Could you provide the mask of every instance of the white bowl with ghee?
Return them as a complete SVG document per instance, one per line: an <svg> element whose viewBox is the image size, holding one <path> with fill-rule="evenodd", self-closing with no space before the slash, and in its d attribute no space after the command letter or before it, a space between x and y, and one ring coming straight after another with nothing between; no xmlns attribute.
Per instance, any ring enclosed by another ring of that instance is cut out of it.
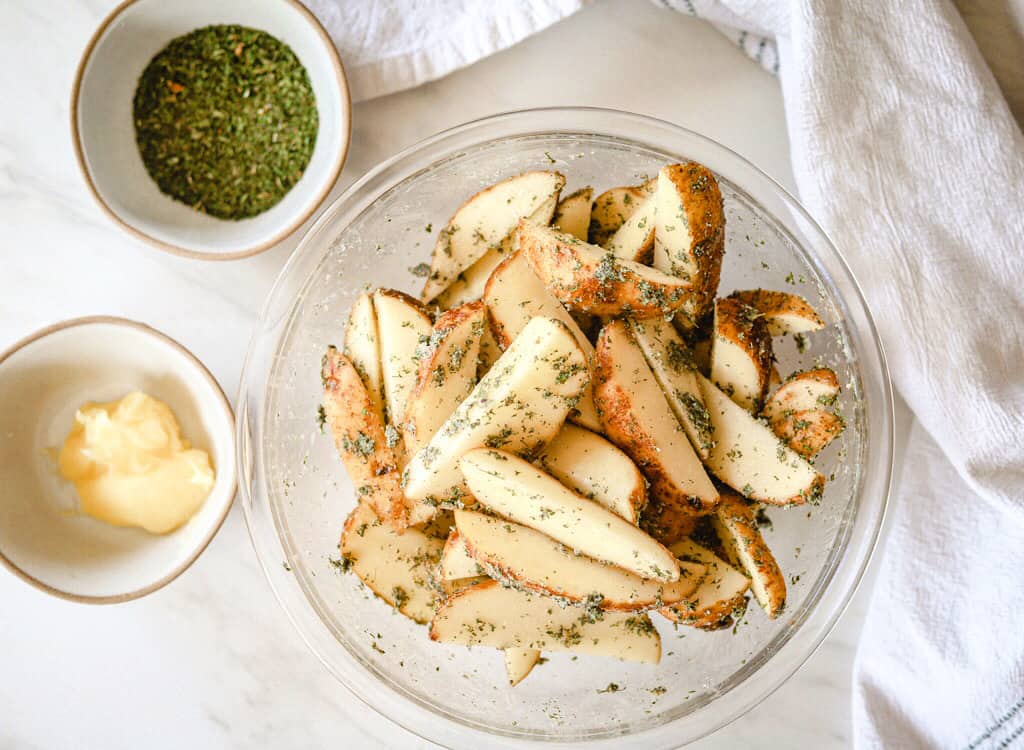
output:
<svg viewBox="0 0 1024 750"><path fill-rule="evenodd" d="M207 546L229 511L236 489L233 413L223 392L208 370L179 343L144 325L124 319L99 317L67 321L31 335L0 355L0 452L0 562L28 582L49 593L77 601L103 603L131 600L162 587L183 572Z"/></svg>

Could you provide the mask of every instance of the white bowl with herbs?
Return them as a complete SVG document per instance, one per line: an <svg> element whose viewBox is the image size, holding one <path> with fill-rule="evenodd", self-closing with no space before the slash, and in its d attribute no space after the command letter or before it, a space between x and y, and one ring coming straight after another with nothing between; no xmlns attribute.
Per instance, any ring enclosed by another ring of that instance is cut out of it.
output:
<svg viewBox="0 0 1024 750"><path fill-rule="evenodd" d="M88 187L105 213L135 237L166 251L190 257L221 260L244 257L266 250L290 234L311 216L333 187L345 160L350 136L350 102L346 80L336 49L318 21L296 0L233 0L211 4L202 0L129 0L116 8L97 29L83 54L73 86L71 108L73 146Z"/></svg>

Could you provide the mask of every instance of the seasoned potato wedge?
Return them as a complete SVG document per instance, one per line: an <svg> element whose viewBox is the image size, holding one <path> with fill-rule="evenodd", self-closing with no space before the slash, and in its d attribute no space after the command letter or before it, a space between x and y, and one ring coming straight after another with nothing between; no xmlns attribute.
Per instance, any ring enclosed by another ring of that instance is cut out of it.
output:
<svg viewBox="0 0 1024 750"><path fill-rule="evenodd" d="M641 516L639 523L640 527L660 543L668 547L693 533L701 516L695 514L692 508L680 506L674 503L662 502L653 492L650 499Z"/></svg>
<svg viewBox="0 0 1024 750"><path fill-rule="evenodd" d="M756 599L771 619L775 619L784 609L786 598L786 586L784 577L772 553L761 536L752 505L737 495L728 492L723 494L722 501L712 517L712 524L733 566L739 567L750 580L750 585Z"/></svg>
<svg viewBox="0 0 1024 750"><path fill-rule="evenodd" d="M573 318L557 299L551 295L533 271L522 253L516 252L501 263L491 276L486 285L484 295L492 330L500 346L506 349L534 317L545 317L561 321L573 335L588 362L593 358L593 346ZM593 400L592 389L588 383L575 409L570 412L569 419L586 428L597 431L602 429Z"/></svg>
<svg viewBox="0 0 1024 750"><path fill-rule="evenodd" d="M813 458L845 430L845 422L838 414L821 409L788 412L782 417L771 422L772 428L776 435L798 454L807 459Z"/></svg>
<svg viewBox="0 0 1024 750"><path fill-rule="evenodd" d="M451 581L482 576L486 573L468 553L464 539L456 529L449 536L445 542L440 558L440 579L447 581Z"/></svg>
<svg viewBox="0 0 1024 750"><path fill-rule="evenodd" d="M619 258L607 251L546 227L520 222L520 248L534 271L558 300L573 310L605 316L629 315L633 317L669 316L684 304L688 288L686 282L641 264Z"/></svg>
<svg viewBox="0 0 1024 750"><path fill-rule="evenodd" d="M486 324L486 310L480 300L451 309L438 318L427 341L421 342L417 348L418 370L415 383L409 395L402 427L406 450L414 452L427 443L463 400L469 395L476 383L480 340Z"/></svg>
<svg viewBox="0 0 1024 750"><path fill-rule="evenodd" d="M701 564L680 562L680 580L670 583L644 578L614 565L608 565L585 555L577 554L545 534L523 525L473 511L455 511L456 523L469 555L494 579L517 588L602 610L615 611L643 611L656 607L660 603L671 604L681 601L695 591L705 571Z"/></svg>
<svg viewBox="0 0 1024 750"><path fill-rule="evenodd" d="M561 231L574 236L583 241L587 241L591 215L593 188L585 187L561 199L550 222L553 227ZM530 217L533 222L542 224L546 223Z"/></svg>
<svg viewBox="0 0 1024 750"><path fill-rule="evenodd" d="M737 404L706 378L700 376L699 381L712 425L714 445L705 464L718 479L750 499L777 505L797 504L819 500L824 486L824 477L807 462L779 440L769 427Z"/></svg>
<svg viewBox="0 0 1024 750"><path fill-rule="evenodd" d="M681 603L659 610L662 615L675 622L704 629L716 629L730 625L734 612L745 608L746 594L751 582L744 573L720 558L712 551L689 539L684 539L671 546L670 550L683 562L692 562L706 566L706 573L694 595Z"/></svg>
<svg viewBox="0 0 1024 750"><path fill-rule="evenodd" d="M497 582L486 582L458 592L440 605L431 623L430 636L432 640L469 646L485 646L504 649L515 648L528 648L542 651L583 653L645 663L658 663L661 654L660 637L646 614L608 612L599 620L591 621L583 617L585 610L575 607L562 607L551 599L504 587Z"/></svg>
<svg viewBox="0 0 1024 750"><path fill-rule="evenodd" d="M360 374L366 387L375 411L383 423L386 417L384 402L384 389L377 319L371 295L365 292L358 296L350 312L346 326L345 345L345 353Z"/></svg>
<svg viewBox="0 0 1024 750"><path fill-rule="evenodd" d="M326 424L330 430L340 457L358 496L375 510L378 516L396 530L404 529L408 524L406 503L402 490L397 458L365 385L357 370L348 358L333 347L328 347L322 361L323 406Z"/></svg>
<svg viewBox="0 0 1024 750"><path fill-rule="evenodd" d="M487 281L494 269L506 258L518 249L518 223L502 240L498 246L487 250L475 263L460 274L445 291L435 299L442 309L449 309L463 303L475 300L482 296ZM546 226L551 222L557 205L558 192L547 199L527 218L531 221Z"/></svg>
<svg viewBox="0 0 1024 750"><path fill-rule="evenodd" d="M683 308L683 320L695 325L709 309L717 291L725 248L725 218L720 190L714 175L703 165L690 163L667 165L660 170L658 177L656 219L653 260L654 268L687 281L690 290Z"/></svg>
<svg viewBox="0 0 1024 750"><path fill-rule="evenodd" d="M761 409L768 390L773 360L771 337L764 320L757 311L732 298L718 299L714 304L714 329L711 346L710 379L742 407L753 413L757 413Z"/></svg>
<svg viewBox="0 0 1024 750"><path fill-rule="evenodd" d="M429 442L413 455L404 473L405 495L412 500L432 505L447 503L458 507L463 500L464 486L459 461L464 454L475 448L491 445L522 455L534 455L557 434L570 410L575 406L589 380L587 361L574 337L564 324L551 319L538 317L533 319Z"/></svg>
<svg viewBox="0 0 1024 750"><path fill-rule="evenodd" d="M731 297L757 310L764 318L771 336L779 336L787 334L804 333L822 329L825 325L824 321L804 298L795 294L784 292L758 289L732 292Z"/></svg>
<svg viewBox="0 0 1024 750"><path fill-rule="evenodd" d="M580 495L594 501L633 524L637 523L641 511L647 503L646 481L634 462L615 445L594 432L567 423L540 454L536 462L543 470Z"/></svg>
<svg viewBox="0 0 1024 750"><path fill-rule="evenodd" d="M434 614L435 592L431 584L431 572L437 564L444 542L411 528L399 534L381 522L367 503L360 503L346 521L339 546L343 566L353 571L367 587L383 600L411 619L422 624L429 622Z"/></svg>
<svg viewBox="0 0 1024 750"><path fill-rule="evenodd" d="M677 561L665 548L641 530L594 502L579 496L553 478L517 456L494 449L478 449L465 454L460 463L467 484L479 503L505 518L548 535L553 539L595 559L619 566L641 577L667 582L679 581L680 573Z"/></svg>
<svg viewBox="0 0 1024 750"><path fill-rule="evenodd" d="M540 661L541 651L535 649L521 648L506 648L504 652L504 660L510 687L514 687L529 675L532 670ZM589 212L589 198L587 206Z"/></svg>
<svg viewBox="0 0 1024 750"><path fill-rule="evenodd" d="M797 372L788 377L785 381L766 402L761 414L770 421L782 418L789 412L805 411L819 409L827 409L834 406L840 392L840 386L835 372L828 368L816 368Z"/></svg>
<svg viewBox="0 0 1024 750"><path fill-rule="evenodd" d="M608 324L599 335L595 361L595 398L608 437L630 456L651 483L651 493L659 502L696 513L707 511L717 503L718 493L690 444L683 429L675 418L663 393L625 322L620 320Z"/></svg>
<svg viewBox="0 0 1024 750"><path fill-rule="evenodd" d="M653 195L646 198L637 206L636 210L616 231L604 245L605 249L620 258L641 263L651 263L655 240L655 223L656 199Z"/></svg>
<svg viewBox="0 0 1024 750"><path fill-rule="evenodd" d="M433 325L429 312L415 299L401 292L388 289L377 289L373 295L373 302L377 317L386 407L388 421L398 430L405 414L409 394L415 383L419 367L416 356L420 342L430 337Z"/></svg>
<svg viewBox="0 0 1024 750"><path fill-rule="evenodd" d="M655 192L657 184L657 177L641 185L611 188L598 196L593 204L588 238L583 238L596 245L604 246L608 240L632 215L642 201Z"/></svg>
<svg viewBox="0 0 1024 750"><path fill-rule="evenodd" d="M630 329L677 420L683 427L694 449L702 460L706 459L713 442L710 422L697 379L697 367L693 352L671 324L659 319L630 320Z"/></svg>
<svg viewBox="0 0 1024 750"><path fill-rule="evenodd" d="M459 208L438 236L432 255L430 273L422 294L423 301L431 301L454 281L458 275L470 267L491 248L496 246L513 230L520 219L531 215L546 201L559 194L565 182L564 176L555 171L535 171L518 175L495 184L477 193Z"/></svg>

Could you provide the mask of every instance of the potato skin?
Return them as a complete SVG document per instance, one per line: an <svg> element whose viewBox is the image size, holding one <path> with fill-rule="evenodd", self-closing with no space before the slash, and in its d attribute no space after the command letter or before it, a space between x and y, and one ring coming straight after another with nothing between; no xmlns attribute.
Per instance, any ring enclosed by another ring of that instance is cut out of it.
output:
<svg viewBox="0 0 1024 750"><path fill-rule="evenodd" d="M754 566L752 571L742 564L738 565L751 578L756 577L761 583L767 598L759 602L771 619L777 618L783 611L786 601L786 586L785 579L778 564L759 531L752 504L734 492L724 491L712 519L712 523L724 546L728 549L741 546L750 553Z"/></svg>

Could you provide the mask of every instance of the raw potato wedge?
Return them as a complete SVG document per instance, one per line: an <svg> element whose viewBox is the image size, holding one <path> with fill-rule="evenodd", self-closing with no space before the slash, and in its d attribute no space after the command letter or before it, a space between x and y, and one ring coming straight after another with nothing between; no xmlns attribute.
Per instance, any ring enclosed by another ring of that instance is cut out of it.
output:
<svg viewBox="0 0 1024 750"><path fill-rule="evenodd" d="M845 422L838 414L821 409L793 412L787 412L785 416L770 423L776 435L798 454L807 459L812 459L845 430Z"/></svg>
<svg viewBox="0 0 1024 750"><path fill-rule="evenodd" d="M488 445L500 446L516 454L534 455L557 434L570 410L575 406L589 380L587 361L577 342L565 325L555 320L537 317L533 319L428 443L413 455L406 469L404 479L405 495L412 500L432 505L447 503L459 507L465 493L459 461L468 451Z"/></svg>
<svg viewBox="0 0 1024 750"><path fill-rule="evenodd" d="M432 254L430 274L423 290L422 299L428 303L448 287L458 275L470 267L491 248L497 246L515 227L521 218L528 217L553 196L556 200L565 182L564 176L555 171L534 171L518 175L497 183L477 193L459 208L439 235Z"/></svg>
<svg viewBox="0 0 1024 750"><path fill-rule="evenodd" d="M810 332L823 329L825 325L824 321L804 298L798 295L784 292L758 289L733 292L730 297L757 310L765 319L770 335L775 336Z"/></svg>
<svg viewBox="0 0 1024 750"><path fill-rule="evenodd" d="M456 511L456 524L468 552L489 576L507 585L602 611L645 611L663 604L672 604L683 600L695 591L705 571L703 565L686 562L680 563L680 579L672 584L641 577L613 565L608 565L586 556L577 554L545 534L523 525L473 511Z"/></svg>
<svg viewBox="0 0 1024 750"><path fill-rule="evenodd" d="M587 241L591 215L593 188L585 187L561 199L550 222L554 228L571 235L583 241ZM535 223L546 223L532 218Z"/></svg>
<svg viewBox="0 0 1024 750"><path fill-rule="evenodd" d="M437 297L436 301L442 309L449 309L463 303L478 299L483 295L485 285L494 269L506 258L518 249L518 224L496 247L488 249L483 256L458 276L452 284ZM528 220L544 225L549 225L556 211L558 192L543 202L540 207L529 216Z"/></svg>
<svg viewBox="0 0 1024 750"><path fill-rule="evenodd" d="M585 243L567 234L526 222L520 222L520 248L533 270L553 295L572 310L606 316L628 314L633 317L669 316L685 302L688 285L681 280L639 263L622 259L599 247Z"/></svg>
<svg viewBox="0 0 1024 750"><path fill-rule="evenodd" d="M681 575L678 563L668 550L641 530L594 502L581 497L529 463L510 453L486 448L467 452L460 462L466 482L477 501L497 514L542 533L578 552L604 562L619 566L640 576L666 582L677 582Z"/></svg>
<svg viewBox="0 0 1024 750"><path fill-rule="evenodd" d="M486 322L486 312L482 301L475 301L452 309L442 315L434 325L428 341L420 343L416 351L419 367L415 383L408 396L405 417L402 423L405 446L409 452L414 452L427 443L463 400L469 395L476 383L480 341Z"/></svg>
<svg viewBox="0 0 1024 750"><path fill-rule="evenodd" d="M746 411L706 378L700 376L699 381L711 421L715 443L705 464L718 479L750 499L777 505L800 504L806 502L818 502L824 487L824 477L805 460L781 442L769 426Z"/></svg>
<svg viewBox="0 0 1024 750"><path fill-rule="evenodd" d="M535 649L521 648L509 648L504 650L504 660L510 687L514 687L529 675L535 665L539 663L541 656L541 651ZM589 198L587 206L589 211Z"/></svg>
<svg viewBox="0 0 1024 750"><path fill-rule="evenodd" d="M383 423L385 419L384 390L379 337L376 314L370 294L365 292L358 296L350 312L347 323L345 338L345 353L360 374L366 387L375 411Z"/></svg>
<svg viewBox="0 0 1024 750"><path fill-rule="evenodd" d="M639 524L642 529L663 545L667 547L692 534L696 527L700 516L694 514L693 510L688 507L681 507L675 504L662 502L657 496L653 495L641 516Z"/></svg>
<svg viewBox="0 0 1024 750"><path fill-rule="evenodd" d="M440 576L442 580L451 581L485 575L483 570L469 554L462 536L456 529L449 536L445 542L440 558Z"/></svg>
<svg viewBox="0 0 1024 750"><path fill-rule="evenodd" d="M647 502L646 481L634 462L615 445L594 432L567 423L540 454L536 462L542 469L579 495L594 501L633 524L637 524L640 514Z"/></svg>
<svg viewBox="0 0 1024 750"><path fill-rule="evenodd" d="M718 629L730 624L734 612L745 607L746 592L750 586L750 581L745 574L717 556L710 550L688 539L684 539L671 546L670 550L683 562L694 562L705 566L706 572L695 594L679 604L659 610L660 614L674 622L704 629Z"/></svg>
<svg viewBox="0 0 1024 750"><path fill-rule="evenodd" d="M654 193L658 180L655 178L641 185L611 188L598 196L593 204L588 238L583 238L596 245L604 246L608 240L632 215L643 200Z"/></svg>
<svg viewBox="0 0 1024 750"><path fill-rule="evenodd" d="M641 263L651 263L655 240L655 222L656 200L653 194L642 201L636 210L608 240L604 245L605 249L620 258Z"/></svg>
<svg viewBox="0 0 1024 750"><path fill-rule="evenodd" d="M718 288L722 261L725 251L725 218L721 193L714 175L703 165L690 163L667 165L660 170L658 178L653 264L655 268L686 281L690 290L683 308L685 322L696 323L709 310Z"/></svg>
<svg viewBox="0 0 1024 750"><path fill-rule="evenodd" d="M840 386L835 372L828 368L816 368L791 374L766 402L761 414L770 421L782 418L789 412L831 408L835 405L840 391Z"/></svg>
<svg viewBox="0 0 1024 750"><path fill-rule="evenodd" d="M710 379L742 407L753 413L760 411L768 390L773 360L771 337L764 320L756 310L734 299L726 298L714 302L714 329L712 337L710 369L711 373Z"/></svg>
<svg viewBox="0 0 1024 750"><path fill-rule="evenodd" d="M599 336L596 353L594 395L608 437L630 456L651 483L651 494L664 504L695 513L707 511L717 503L718 493L693 449L683 429L674 416L665 396L646 362L642 352L624 321L618 320L607 325Z"/></svg>
<svg viewBox="0 0 1024 750"><path fill-rule="evenodd" d="M517 252L500 264L486 284L484 295L493 334L501 348L508 348L514 340L534 317L545 317L561 321L573 335L588 363L592 360L594 350L592 345L574 319L556 298L550 294L544 285L532 270L522 252ZM576 407L569 415L569 419L586 428L597 431L602 429L593 400L592 388L589 382Z"/></svg>
<svg viewBox="0 0 1024 750"><path fill-rule="evenodd" d="M706 459L713 444L710 421L697 378L697 367L693 352L671 324L659 319L630 321L630 329L676 418L683 427L695 451L702 460Z"/></svg>
<svg viewBox="0 0 1024 750"><path fill-rule="evenodd" d="M415 355L422 339L429 339L433 329L433 323L429 314L419 302L404 293L387 289L377 289L372 296L377 317L387 416L389 422L397 428L401 425L406 411L408 396L415 383L419 366Z"/></svg>
<svg viewBox="0 0 1024 750"><path fill-rule="evenodd" d="M382 523L366 503L360 503L346 520L340 544L343 565L354 572L367 587L383 600L411 619L422 624L428 623L434 615L435 592L431 585L431 572L437 564L444 542L411 528L399 534Z"/></svg>
<svg viewBox="0 0 1024 750"><path fill-rule="evenodd" d="M593 623L580 616L585 612L580 608L560 605L551 599L503 587L496 581L482 583L458 592L440 605L431 623L430 636L432 640L469 646L484 646L503 649L528 648L537 650L582 653L644 663L658 664L661 654L660 636L647 615L609 612Z"/></svg>
<svg viewBox="0 0 1024 750"><path fill-rule="evenodd" d="M384 425L377 413L361 376L348 358L333 347L329 347L322 361L323 406L326 424L330 429L338 452L358 496L375 510L378 516L396 530L404 529L408 524L406 503L402 490L397 458L385 435Z"/></svg>
<svg viewBox="0 0 1024 750"><path fill-rule="evenodd" d="M750 581L750 585L756 599L771 619L775 619L784 609L786 598L786 586L784 577L771 551L765 543L759 531L752 506L742 498L732 493L724 493L722 501L712 517L712 525L733 565L742 569Z"/></svg>

